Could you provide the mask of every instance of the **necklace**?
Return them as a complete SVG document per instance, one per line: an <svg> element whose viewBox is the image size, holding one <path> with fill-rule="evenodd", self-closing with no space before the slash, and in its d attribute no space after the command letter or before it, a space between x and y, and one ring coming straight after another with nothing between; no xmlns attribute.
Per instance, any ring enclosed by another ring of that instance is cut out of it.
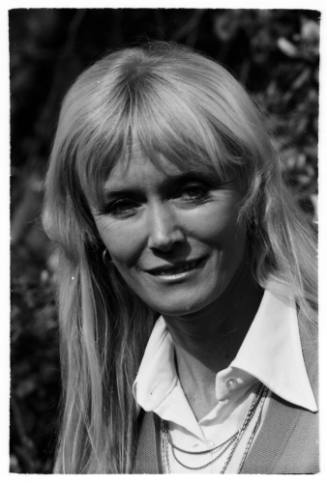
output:
<svg viewBox="0 0 327 483"><path fill-rule="evenodd" d="M168 426L166 422L162 420L161 427L164 441L163 442L163 447L164 451L161 453L165 455L166 468L170 468L169 462L168 451L165 447L165 442L171 446L174 458L180 465L185 467L185 464L178 458L176 454L176 450L177 450L185 454L196 455L202 455L215 452L219 449L222 450L216 455L214 459L200 466L196 467L196 469L203 469L213 463L217 459L224 453L226 452L228 448L232 445L237 437L238 431L237 431L226 440L222 442L213 448L201 451L195 452L189 451L179 447L173 444L171 437L168 430Z"/></svg>
<svg viewBox="0 0 327 483"><path fill-rule="evenodd" d="M175 448L172 448L172 453L174 457L175 460L182 466L189 469L199 470L207 467L210 465L226 452L230 446L234 443L235 437L232 440L231 438L227 444L226 443L226 442L222 443L223 446L225 443L225 447L212 459L208 462L204 464L200 465L196 467L191 467L182 462L177 456L175 450ZM209 453L213 451L211 450L207 450L207 451L201 453Z"/></svg>
<svg viewBox="0 0 327 483"><path fill-rule="evenodd" d="M233 441L237 437L238 431L237 431L231 436L226 440L214 447L206 450L195 452L189 451L181 448L173 444L171 437L168 430L167 426L164 422L163 425L163 430L166 432L168 440L169 443L172 448L186 454L197 455L212 453L224 445L231 441Z"/></svg>
<svg viewBox="0 0 327 483"><path fill-rule="evenodd" d="M269 392L268 388L264 388L260 403L259 412L255 425L248 440L246 447L243 454L241 462L238 469L238 473L240 473L241 469L242 469L249 451L251 447L256 433L260 425L262 416L262 411L264 403Z"/></svg>
<svg viewBox="0 0 327 483"><path fill-rule="evenodd" d="M221 473L225 473L228 466L242 437L252 418L258 406L259 406L259 417L261 420L261 415L264 402L268 393L268 388L263 385L261 385L257 398L255 398L251 406L239 431L237 438L233 447L225 462L223 467ZM239 472L244 463L247 456L254 437L255 433L259 426L260 425L256 423L254 428L250 436L249 440L242 457L241 463L238 469L238 473Z"/></svg>
<svg viewBox="0 0 327 483"><path fill-rule="evenodd" d="M260 384L260 388L257 394L254 398L250 407L239 430L223 442L212 448L198 452L187 451L174 445L168 430L168 425L166 421L162 421L161 426L162 435L161 442L161 447L164 463L169 474L170 470L168 448L170 444L173 456L176 462L187 469L194 470L200 470L206 468L217 460L229 449L230 449L222 469L220 473L225 473L228 466L244 433L251 421L257 408L259 407L259 415L253 430L252 431L243 454L238 470L239 472L243 466L248 453L252 444L255 435L260 423L263 404L269 390L264 386ZM176 455L176 450L187 454L196 455L211 454L219 449L218 454L207 463L197 466L189 466L182 462Z"/></svg>

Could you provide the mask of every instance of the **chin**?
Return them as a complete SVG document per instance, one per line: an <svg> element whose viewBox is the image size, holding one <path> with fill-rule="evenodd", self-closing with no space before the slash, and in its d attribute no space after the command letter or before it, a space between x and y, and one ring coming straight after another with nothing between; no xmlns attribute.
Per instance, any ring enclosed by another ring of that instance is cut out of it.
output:
<svg viewBox="0 0 327 483"><path fill-rule="evenodd" d="M157 312L164 316L185 316L197 313L212 303L217 297L217 293L215 290L215 294L205 295L201 296L201 294L173 294L175 295L167 298L163 296L159 300L155 301L152 300L151 303L147 302L150 307Z"/></svg>

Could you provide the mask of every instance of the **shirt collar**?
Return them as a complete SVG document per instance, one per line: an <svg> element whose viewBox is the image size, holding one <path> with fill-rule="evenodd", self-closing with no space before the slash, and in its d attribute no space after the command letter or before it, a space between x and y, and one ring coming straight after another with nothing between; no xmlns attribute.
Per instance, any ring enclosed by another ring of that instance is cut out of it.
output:
<svg viewBox="0 0 327 483"><path fill-rule="evenodd" d="M303 356L296 308L294 299L290 296L270 291L266 288L258 310L247 334L231 366L242 370L258 379L263 383L274 393L291 403L305 408L313 412L317 411L317 406L310 383Z"/></svg>
<svg viewBox="0 0 327 483"><path fill-rule="evenodd" d="M178 377L176 371L174 357L174 345L170 334L168 331L163 317L159 317L153 329L145 350L136 378L133 385L133 394L138 404L146 411L154 411L158 405L162 402L163 396L167 397L172 392L178 381Z"/></svg>
<svg viewBox="0 0 327 483"><path fill-rule="evenodd" d="M216 378L216 391L217 399L222 400L230 393L238 391L240 387L248 386L256 379L260 380L275 394L289 402L315 412L317 407L304 362L301 345L296 308L292 297L277 295L266 288L258 310L247 334L235 358L228 368L218 372ZM172 339L167 329L164 319L160 317L156 323L149 340L136 378L133 387L133 394L138 404L146 411L155 411L172 392L178 383L174 359L174 349Z"/></svg>

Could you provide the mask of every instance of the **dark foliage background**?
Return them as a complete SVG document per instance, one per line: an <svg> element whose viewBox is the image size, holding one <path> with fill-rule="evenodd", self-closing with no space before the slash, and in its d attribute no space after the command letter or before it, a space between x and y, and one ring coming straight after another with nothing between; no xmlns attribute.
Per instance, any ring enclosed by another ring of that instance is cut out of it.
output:
<svg viewBox="0 0 327 483"><path fill-rule="evenodd" d="M42 231L40 220L44 176L61 100L67 88L81 71L108 50L153 39L172 40L189 45L215 58L228 68L246 87L261 110L267 113L268 127L280 151L284 178L304 211L312 221L316 215L317 139L319 41L319 11L277 10L99 9L18 9L9 11L11 98L11 225L12 231L11 286L11 430L10 449L11 472L44 473L51 472L58 425L58 407L60 391L60 377L58 355L58 331L54 294L53 269L55 264L48 241Z"/></svg>

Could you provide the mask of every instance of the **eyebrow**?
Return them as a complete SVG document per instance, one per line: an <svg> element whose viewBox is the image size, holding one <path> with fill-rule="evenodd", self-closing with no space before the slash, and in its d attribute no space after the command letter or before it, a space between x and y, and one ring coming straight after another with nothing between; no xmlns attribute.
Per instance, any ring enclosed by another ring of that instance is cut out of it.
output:
<svg viewBox="0 0 327 483"><path fill-rule="evenodd" d="M187 172L180 173L172 175L168 175L168 177L161 182L160 189L164 191L172 187L175 187L186 182L195 180L204 181L208 182L212 184L220 179L219 178L217 172L213 169L209 169L205 170L196 170L192 169ZM140 193L143 191L137 186L133 187L133 185L126 187L126 184L120 183L113 183L113 186L104 187L104 193L105 197L114 197L120 195L128 196L136 193Z"/></svg>

